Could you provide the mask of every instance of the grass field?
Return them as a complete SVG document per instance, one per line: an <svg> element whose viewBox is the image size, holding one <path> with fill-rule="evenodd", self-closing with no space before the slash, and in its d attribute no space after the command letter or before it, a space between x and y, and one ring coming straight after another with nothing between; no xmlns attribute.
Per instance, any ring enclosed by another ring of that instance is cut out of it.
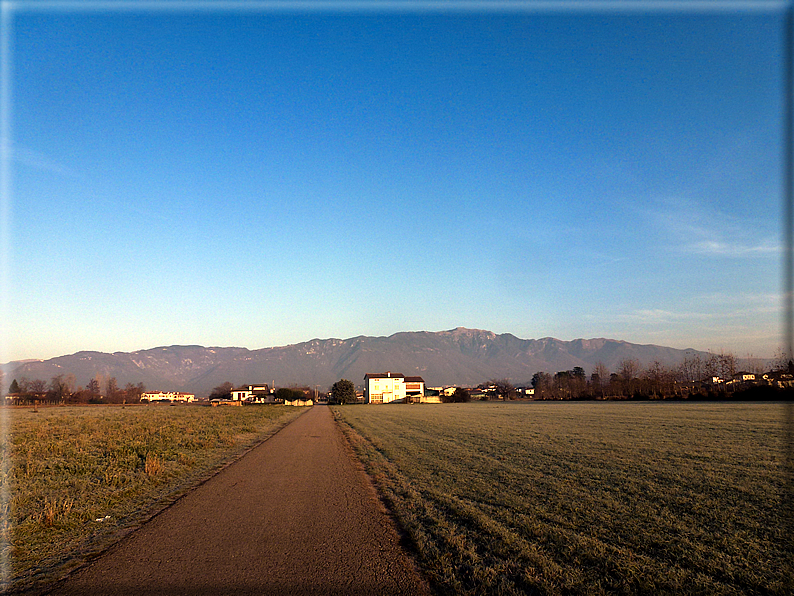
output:
<svg viewBox="0 0 794 596"><path fill-rule="evenodd" d="M0 490L4 496L0 537L4 567L0 589L18 589L46 582L82 562L86 556L103 549L128 528L133 527L220 467L300 414L303 409L279 406L209 408L197 406L154 405L113 407L103 406L42 408L38 410L3 408L5 432L0 445L3 465L0 475Z"/></svg>
<svg viewBox="0 0 794 596"><path fill-rule="evenodd" d="M770 404L590 403L545 403L354 406L335 407L335 413L379 489L414 544L419 562L436 593L450 594L790 594L791 547L782 522L784 405Z"/></svg>

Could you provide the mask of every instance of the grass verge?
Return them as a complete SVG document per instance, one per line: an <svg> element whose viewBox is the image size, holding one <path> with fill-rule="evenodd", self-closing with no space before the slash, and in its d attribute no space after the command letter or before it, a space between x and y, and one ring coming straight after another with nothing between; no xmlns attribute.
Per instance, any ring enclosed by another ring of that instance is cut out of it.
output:
<svg viewBox="0 0 794 596"><path fill-rule="evenodd" d="M154 405L129 407L59 407L32 409L3 408L6 432L0 439L0 453L3 463L0 473L0 490L3 494L0 533L0 549L5 566L0 591L23 591L40 587L72 570L193 487L298 416L304 409L280 406L232 407L227 408Z"/></svg>
<svg viewBox="0 0 794 596"><path fill-rule="evenodd" d="M438 594L791 594L791 549L781 515L785 479L783 470L784 406L774 404L545 403L350 406L334 408L335 415L385 500L413 541L422 570Z"/></svg>

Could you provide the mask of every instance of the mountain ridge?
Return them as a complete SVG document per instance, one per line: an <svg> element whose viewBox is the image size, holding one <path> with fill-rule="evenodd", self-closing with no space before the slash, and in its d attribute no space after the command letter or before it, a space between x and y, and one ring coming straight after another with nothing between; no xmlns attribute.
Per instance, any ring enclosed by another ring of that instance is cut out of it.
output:
<svg viewBox="0 0 794 596"><path fill-rule="evenodd" d="M656 360L666 366L676 366L688 355L706 356L706 352L603 338L560 340L552 337L521 339L510 333L497 334L486 330L458 327L443 331L401 331L388 336L356 336L348 339L316 338L300 343L251 350L247 348L191 345L160 346L131 352L102 352L86 350L45 360L10 363L4 366L6 388L13 378L43 379L47 381L58 374L74 374L78 385L83 385L96 376L115 377L119 385L143 382L147 389L189 391L205 397L216 386L227 381L237 384L264 382L285 386L297 384L327 388L342 377L359 385L367 372L399 371L404 374L422 376L429 385L475 385L493 378L508 378L516 384L528 383L536 371L553 372L580 366L589 373L598 361L614 372L623 358L636 358L644 368Z"/></svg>

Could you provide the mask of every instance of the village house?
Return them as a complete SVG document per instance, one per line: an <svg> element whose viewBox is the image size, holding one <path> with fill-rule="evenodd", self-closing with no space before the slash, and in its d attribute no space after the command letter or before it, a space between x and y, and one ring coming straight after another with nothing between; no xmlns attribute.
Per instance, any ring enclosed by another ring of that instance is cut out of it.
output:
<svg viewBox="0 0 794 596"><path fill-rule="evenodd" d="M195 400L195 395L191 393L154 391L144 392L141 396L141 401L150 401L148 402L159 401L182 402L190 403Z"/></svg>
<svg viewBox="0 0 794 596"><path fill-rule="evenodd" d="M763 379L768 385L782 389L794 387L794 374L784 371L771 371L762 375Z"/></svg>
<svg viewBox="0 0 794 596"><path fill-rule="evenodd" d="M435 396L444 397L448 397L452 396L457 388L456 386L444 386L440 387L426 387L426 393Z"/></svg>
<svg viewBox="0 0 794 596"><path fill-rule="evenodd" d="M744 386L752 384L755 384L757 377L754 373L744 372L738 372L732 376L731 380L727 381L726 385L737 385ZM760 378L760 375L757 376Z"/></svg>
<svg viewBox="0 0 794 596"><path fill-rule="evenodd" d="M364 378L364 392L363 399L364 403L383 403L420 401L424 394L424 378L417 376L406 377L402 374L389 372L383 373L367 373Z"/></svg>
<svg viewBox="0 0 794 596"><path fill-rule="evenodd" d="M247 385L232 389L231 394L232 401L243 401L261 403L272 403L274 400L268 384L257 384L255 385Z"/></svg>

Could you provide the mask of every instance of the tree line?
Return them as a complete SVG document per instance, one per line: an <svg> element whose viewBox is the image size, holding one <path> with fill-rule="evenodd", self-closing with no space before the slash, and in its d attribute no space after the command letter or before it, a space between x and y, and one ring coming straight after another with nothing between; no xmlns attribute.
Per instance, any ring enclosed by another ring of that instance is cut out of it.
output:
<svg viewBox="0 0 794 596"><path fill-rule="evenodd" d="M735 397L751 398L755 396L762 397L770 392L757 384L737 382L729 383L739 372L747 372L760 376L764 371L763 363L750 361L744 370L739 371L739 359L731 353L722 351L702 357L697 354L686 357L677 366L665 366L656 360L644 369L638 360L631 358L624 358L613 373L602 363L597 362L588 378L582 366L554 373L536 372L531 381L535 399L699 399ZM779 356L769 372L775 374L794 374L794 362Z"/></svg>
<svg viewBox="0 0 794 596"><path fill-rule="evenodd" d="M72 404L89 403L96 404L107 403L116 404L140 402L141 396L146 390L143 383L127 383L123 389L119 386L116 378L97 375L89 380L85 386L77 386L75 375L70 373L53 376L49 382L39 379L31 380L25 377L18 379L13 379L7 392L6 399L14 405L23 405L39 403L46 404L58 404L63 403Z"/></svg>

